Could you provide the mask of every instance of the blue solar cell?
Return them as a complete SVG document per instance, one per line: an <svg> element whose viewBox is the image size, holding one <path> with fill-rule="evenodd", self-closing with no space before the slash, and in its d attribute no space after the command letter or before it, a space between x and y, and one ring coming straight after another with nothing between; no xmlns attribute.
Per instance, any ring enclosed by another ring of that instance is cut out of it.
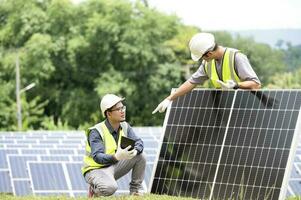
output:
<svg viewBox="0 0 301 200"><path fill-rule="evenodd" d="M51 149L49 150L50 154L67 154L65 155L70 154L70 155L74 154L74 150L70 149Z"/></svg>
<svg viewBox="0 0 301 200"><path fill-rule="evenodd" d="M147 162L147 163L152 162L154 162L157 155L153 154L154 155L148 155L146 156Z"/></svg>
<svg viewBox="0 0 301 200"><path fill-rule="evenodd" d="M70 144L81 144L82 140L82 139L78 140L64 140L65 143Z"/></svg>
<svg viewBox="0 0 301 200"><path fill-rule="evenodd" d="M28 139L38 139L42 140L43 139L43 135L25 135L25 138Z"/></svg>
<svg viewBox="0 0 301 200"><path fill-rule="evenodd" d="M145 140L154 140L154 137L149 135L142 135L144 136L139 135L139 136L145 143Z"/></svg>
<svg viewBox="0 0 301 200"><path fill-rule="evenodd" d="M14 140L0 140L0 144L14 144Z"/></svg>
<svg viewBox="0 0 301 200"><path fill-rule="evenodd" d="M80 155L85 155L86 151L85 153L85 149L77 149L77 153Z"/></svg>
<svg viewBox="0 0 301 200"><path fill-rule="evenodd" d="M15 180L14 182L13 180L15 191L15 195L19 196L23 196L32 194L31 184L29 180Z"/></svg>
<svg viewBox="0 0 301 200"><path fill-rule="evenodd" d="M301 159L300 155L296 155L294 161L295 162L301 162Z"/></svg>
<svg viewBox="0 0 301 200"><path fill-rule="evenodd" d="M74 140L85 140L85 134L83 133L82 135L74 136L68 136L67 139Z"/></svg>
<svg viewBox="0 0 301 200"><path fill-rule="evenodd" d="M153 140L145 140L143 141L144 143L145 148L157 148L159 146L158 142L157 142Z"/></svg>
<svg viewBox="0 0 301 200"><path fill-rule="evenodd" d="M18 139L23 138L23 135L5 135L3 136L5 140L14 139Z"/></svg>
<svg viewBox="0 0 301 200"><path fill-rule="evenodd" d="M145 173L145 178L144 179L147 186L149 186L152 173L153 169L153 165L155 164L152 163L147 163Z"/></svg>
<svg viewBox="0 0 301 200"><path fill-rule="evenodd" d="M61 192L57 191L59 192L54 191L56 192L50 191L46 191L44 192L35 192L34 194L38 196L66 196L66 197L70 196L70 193L66 192Z"/></svg>
<svg viewBox="0 0 301 200"><path fill-rule="evenodd" d="M286 197L289 197L294 195L295 194L291 193L291 189L289 187L287 191Z"/></svg>
<svg viewBox="0 0 301 200"><path fill-rule="evenodd" d="M8 144L7 143L6 148L29 148L29 144Z"/></svg>
<svg viewBox="0 0 301 200"><path fill-rule="evenodd" d="M56 146L53 144L34 144L33 143L32 148L53 148Z"/></svg>
<svg viewBox="0 0 301 200"><path fill-rule="evenodd" d="M83 156L72 156L72 160L75 161L83 161Z"/></svg>
<svg viewBox="0 0 301 200"><path fill-rule="evenodd" d="M67 184L63 169L62 164L58 163L33 163L29 162L29 166L30 172L32 178L32 182L34 191L43 190L68 190Z"/></svg>
<svg viewBox="0 0 301 200"><path fill-rule="evenodd" d="M300 178L301 180L301 173L300 175L301 169L301 167L299 167L294 164L291 172L291 178Z"/></svg>
<svg viewBox="0 0 301 200"><path fill-rule="evenodd" d="M58 135L51 136L53 135L49 135L48 134L47 139L56 140L64 139L64 135L62 135L56 136Z"/></svg>
<svg viewBox="0 0 301 200"><path fill-rule="evenodd" d="M47 154L46 149L21 149L21 153L24 154L36 154L34 155L39 154L46 154L46 152Z"/></svg>
<svg viewBox="0 0 301 200"><path fill-rule="evenodd" d="M62 148L66 148L75 149L73 148L77 149L79 148L80 149L82 147L80 143L78 144L65 144L57 145L57 149L58 147L59 149Z"/></svg>
<svg viewBox="0 0 301 200"><path fill-rule="evenodd" d="M23 140L16 140L16 143L19 144L37 144L37 140L25 140L21 139Z"/></svg>
<svg viewBox="0 0 301 200"><path fill-rule="evenodd" d="M44 161L70 161L69 158L69 156L68 155L64 156L57 156L51 155L53 156L41 156L41 160Z"/></svg>
<svg viewBox="0 0 301 200"><path fill-rule="evenodd" d="M59 140L40 140L40 144L59 144Z"/></svg>
<svg viewBox="0 0 301 200"><path fill-rule="evenodd" d="M12 178L29 178L26 162L29 161L36 161L37 159L37 157L36 156L32 156L16 155L8 155L8 158L11 169L11 172Z"/></svg>
<svg viewBox="0 0 301 200"><path fill-rule="evenodd" d="M0 171L0 193L12 193L11 180L9 176L9 172L7 171Z"/></svg>
<svg viewBox="0 0 301 200"><path fill-rule="evenodd" d="M58 136L58 137L62 135L66 135L68 133L54 131L51 131L47 133L47 136L52 136L53 137Z"/></svg>
<svg viewBox="0 0 301 200"><path fill-rule="evenodd" d="M147 155L154 154L155 156L158 150L157 149L149 148L145 148L144 151L145 151Z"/></svg>
<svg viewBox="0 0 301 200"><path fill-rule="evenodd" d="M72 193L74 194L74 197L80 197L87 196L87 191L83 192L76 192Z"/></svg>
<svg viewBox="0 0 301 200"><path fill-rule="evenodd" d="M6 169L8 168L6 154L11 153L9 154L14 154L18 153L18 151L14 149L0 149L0 169Z"/></svg>
<svg viewBox="0 0 301 200"><path fill-rule="evenodd" d="M292 180L290 181L289 182L289 186L290 186L294 193L294 195L298 196L301 195L301 180Z"/></svg>
<svg viewBox="0 0 301 200"><path fill-rule="evenodd" d="M74 190L87 190L88 186L83 177L81 173L81 171L82 163L67 163L66 166L68 170L68 172L70 179L73 191Z"/></svg>

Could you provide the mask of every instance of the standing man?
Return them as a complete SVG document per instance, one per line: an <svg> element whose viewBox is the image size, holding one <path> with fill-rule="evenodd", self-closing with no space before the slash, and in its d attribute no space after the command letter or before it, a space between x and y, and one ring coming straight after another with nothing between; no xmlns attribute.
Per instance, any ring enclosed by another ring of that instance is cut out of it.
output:
<svg viewBox="0 0 301 200"><path fill-rule="evenodd" d="M215 88L228 89L260 89L261 84L256 74L252 68L247 57L238 50L221 46L216 43L214 36L210 33L198 33L191 38L189 45L192 60L201 62L199 69L173 93L171 94L162 101L152 113L160 112L164 112L171 102L178 97L183 95L189 92L199 84L203 84L206 80L210 79L211 83Z"/></svg>
<svg viewBox="0 0 301 200"><path fill-rule="evenodd" d="M82 173L86 181L90 185L88 197L109 196L114 194L117 189L117 184L116 180L127 174L132 169L132 179L130 183L130 195L140 195L139 191L144 177L146 162L145 154L143 152L143 142L134 132L130 125L125 120L125 114L126 106L121 102L125 99L112 94L106 94L102 99L100 104L101 112L106 119L102 122L95 125L87 130L86 134L87 138L86 147L86 154L84 158L84 165L82 168ZM125 136L135 140L134 150L130 150L131 145L124 149L120 147L121 136Z"/></svg>

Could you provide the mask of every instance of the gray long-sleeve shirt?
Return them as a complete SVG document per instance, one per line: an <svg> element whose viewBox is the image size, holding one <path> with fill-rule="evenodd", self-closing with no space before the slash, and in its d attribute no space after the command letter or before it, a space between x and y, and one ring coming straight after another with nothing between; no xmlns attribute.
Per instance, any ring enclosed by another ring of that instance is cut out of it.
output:
<svg viewBox="0 0 301 200"><path fill-rule="evenodd" d="M251 66L247 57L247 56L240 52L239 52L235 54L235 58L234 65L237 74L242 81L247 81L251 80L256 82L261 85L261 83L256 74ZM195 84L203 84L205 81L209 79L209 78L204 68L204 63L202 63L197 71L188 79L190 83ZM220 78L222 75L222 71L221 67L222 63L222 60L218 61L216 61L216 66L217 72Z"/></svg>
<svg viewBox="0 0 301 200"><path fill-rule="evenodd" d="M105 147L103 143L103 141L99 133L96 129L92 129L90 132L89 137L89 142L91 149L91 154L94 161L100 164L109 165L110 165L114 164L118 162L113 156L114 155L105 154ZM143 152L144 146L143 142L134 132L131 126L128 123L127 136L128 137L136 141L134 149L135 148L139 154ZM105 120L105 124L109 131L112 135L116 142L117 143L118 143L118 139L119 133L122 128L121 125L117 131L112 127L108 120Z"/></svg>

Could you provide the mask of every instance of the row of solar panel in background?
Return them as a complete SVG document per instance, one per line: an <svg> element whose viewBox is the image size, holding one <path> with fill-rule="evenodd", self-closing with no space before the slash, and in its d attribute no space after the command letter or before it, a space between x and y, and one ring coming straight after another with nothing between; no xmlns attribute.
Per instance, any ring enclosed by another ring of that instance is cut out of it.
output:
<svg viewBox="0 0 301 200"><path fill-rule="evenodd" d="M70 133L60 132L30 132L28 133L3 133L0 135L2 143L0 150L0 192L6 192L13 193L17 195L25 195L34 194L38 195L57 194L65 194L71 196L87 195L87 186L80 172L81 163L84 153L82 145L78 145L67 147L68 143L68 139L60 144L66 148L62 149L56 144L44 144L45 148L34 148L35 144L39 144L41 139L54 138L58 136L58 140L60 138L78 138L78 144L85 143L85 137L83 132L74 132ZM154 161L161 129L157 127L152 128L148 127L134 127L134 131L142 138L145 144L145 151L147 154L146 176L143 185L143 191L147 190ZM131 174L128 175L118 180L119 189L117 193L127 193L130 180ZM17 141L30 139L35 138L34 144L26 143L24 146L17 148L13 145L21 145ZM8 144L5 144L5 139L10 138L14 140Z"/></svg>
<svg viewBox="0 0 301 200"><path fill-rule="evenodd" d="M5 147L0 148L0 192L12 192L17 195L22 195L35 194L39 195L54 194L66 194L71 196L86 195L86 190L87 186L80 173L81 162L84 151L78 145L70 147L76 149L58 149L55 143L45 147L47 149L33 148L33 144L26 144L26 146L21 148L11 148L5 145L19 145L15 143L11 144L5 144L6 137L13 138L22 138L33 137L42 133L30 132L25 134L15 133L2 133L0 136L2 144ZM143 139L145 141L146 151L148 151L148 163L146 173L144 188L148 187L150 177L157 150L159 145L155 142L159 140L161 132L161 128L155 128L154 131L147 132L142 128L139 129L143 131L136 131ZM288 190L288 195L295 194L299 194L301 190L301 144L300 142L297 152ZM43 132L42 134L52 137L55 135L64 136L64 137L77 134L81 139L79 143L83 142L85 138L83 132L72 132L72 135L68 132ZM118 181L119 187L118 193L127 193L128 183L130 179L130 174ZM52 171L53 176L50 176L55 180L47 181L47 177L39 179L49 172L47 171ZM58 174L63 174L65 175L59 178ZM147 130L152 130L151 128L147 128ZM42 180L46 180L45 184ZM32 175L28 174L35 173Z"/></svg>

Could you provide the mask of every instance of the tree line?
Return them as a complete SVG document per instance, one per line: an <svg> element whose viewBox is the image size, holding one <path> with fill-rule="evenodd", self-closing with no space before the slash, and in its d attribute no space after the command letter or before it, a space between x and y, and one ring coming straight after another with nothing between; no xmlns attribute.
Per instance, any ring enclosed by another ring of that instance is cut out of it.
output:
<svg viewBox="0 0 301 200"><path fill-rule="evenodd" d="M80 4L74 4L69 0L0 0L0 130L17 130L16 106L16 61L20 67L20 77L21 89L31 83L35 83L35 87L21 94L22 116L22 122L23 130L32 129L83 129L96 123L103 119L99 107L100 98L107 93L113 93L126 97L127 113L127 120L135 126L162 126L164 114L152 115L152 111L163 97L169 93L171 88L178 87L199 66L191 61L187 45L192 35L200 31L200 28L184 25L177 16L164 14L139 2L134 2L127 0L87 0ZM297 77L301 72L300 46L293 46L288 43L286 48L273 48L265 44L257 43L251 38L246 38L239 36L233 37L229 32L213 32L219 44L239 49L248 56L254 69L265 87L274 88L300 88L301 82Z"/></svg>

